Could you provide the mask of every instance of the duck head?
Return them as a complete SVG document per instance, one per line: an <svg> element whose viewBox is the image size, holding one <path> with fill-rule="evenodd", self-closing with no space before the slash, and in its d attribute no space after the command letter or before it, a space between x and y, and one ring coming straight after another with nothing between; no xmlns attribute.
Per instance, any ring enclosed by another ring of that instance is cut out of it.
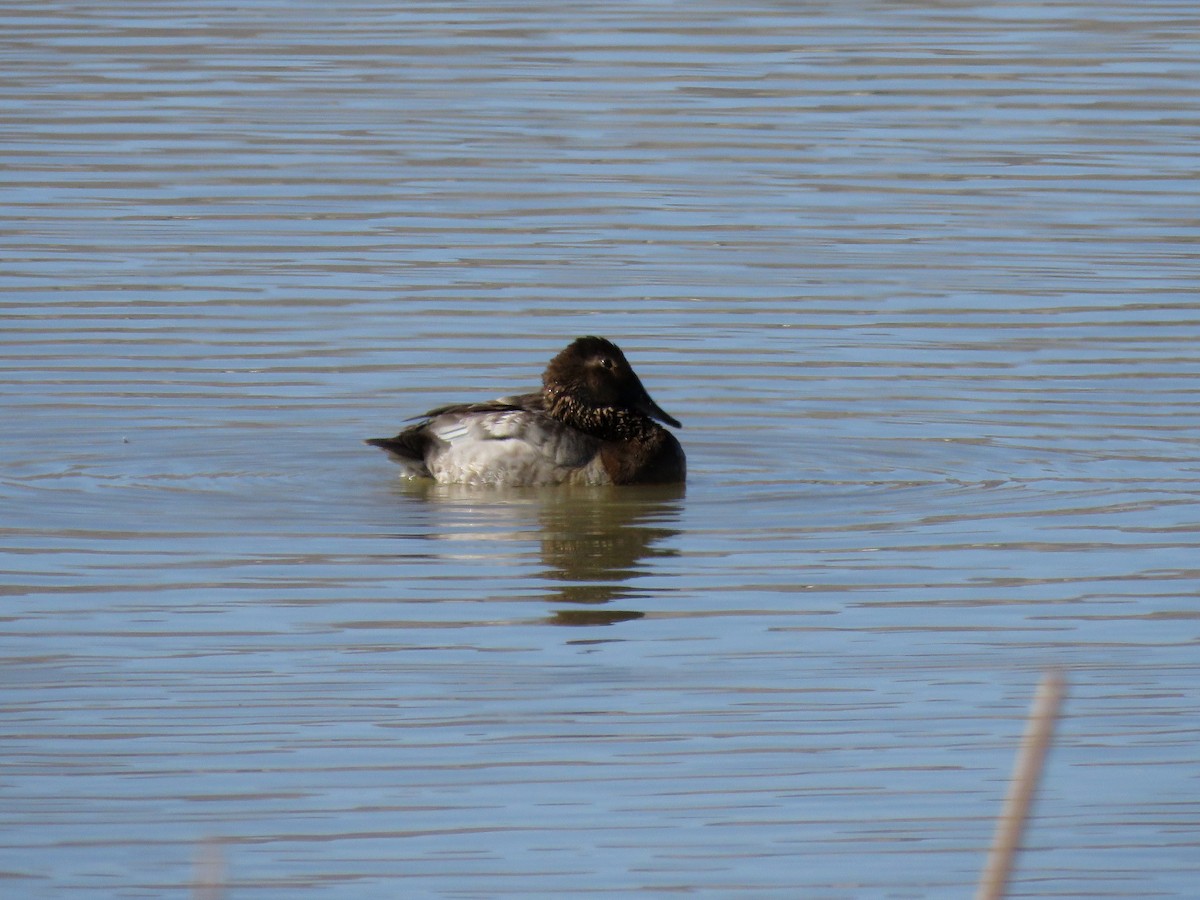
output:
<svg viewBox="0 0 1200 900"><path fill-rule="evenodd" d="M551 360L543 376L543 384L547 393L554 396L566 396L587 407L632 410L657 421L679 428L682 424L664 411L653 401L619 348L604 338L589 336L578 338Z"/></svg>

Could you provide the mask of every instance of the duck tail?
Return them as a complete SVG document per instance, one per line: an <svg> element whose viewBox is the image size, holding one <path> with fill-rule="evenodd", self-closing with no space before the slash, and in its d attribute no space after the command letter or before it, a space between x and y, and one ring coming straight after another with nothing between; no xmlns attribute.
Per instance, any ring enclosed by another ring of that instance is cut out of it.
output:
<svg viewBox="0 0 1200 900"><path fill-rule="evenodd" d="M377 438L367 439L365 443L378 447L386 451L400 462L415 471L419 471L423 474L428 474L425 464L425 455L429 440L416 429L410 429L390 438Z"/></svg>

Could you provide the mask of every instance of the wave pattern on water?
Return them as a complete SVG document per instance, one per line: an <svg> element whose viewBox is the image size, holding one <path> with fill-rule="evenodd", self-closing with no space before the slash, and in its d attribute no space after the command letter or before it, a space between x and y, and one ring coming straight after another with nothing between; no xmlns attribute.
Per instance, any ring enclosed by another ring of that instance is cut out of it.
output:
<svg viewBox="0 0 1200 900"><path fill-rule="evenodd" d="M575 4L151 3L7 4L0 11L0 163L7 175L0 220L0 530L6 777L0 787L0 880L25 897L182 895L198 848L220 846L231 896L251 898L408 893L443 896L621 895L962 897L977 875L1037 671L1066 668L1072 694L1018 877L1018 890L1057 896L1193 897L1200 509L1199 59L1192 2L813 6L637 3L612 10ZM481 492L397 484L387 459L358 443L435 404L531 388L549 355L583 332L619 340L657 400L681 419L691 475L686 491Z"/></svg>

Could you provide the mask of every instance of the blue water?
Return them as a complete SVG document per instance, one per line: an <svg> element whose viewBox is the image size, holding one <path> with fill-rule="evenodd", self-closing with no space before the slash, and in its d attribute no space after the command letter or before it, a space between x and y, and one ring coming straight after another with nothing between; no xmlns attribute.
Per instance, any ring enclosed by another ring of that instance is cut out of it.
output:
<svg viewBox="0 0 1200 900"><path fill-rule="evenodd" d="M186 4L142 2L4 6L0 218L0 684L0 895L18 897L358 898L428 896L966 897L981 870L1033 690L1044 668L1063 668L1070 692L1010 896L1194 898L1200 870L1196 761L1200 623L1199 217L1200 27L1190 2L817 6L639 3L608 10L581 5ZM385 456L361 442L434 405L531 389L554 352L588 332L617 340L660 405L684 423L687 490L487 491L405 486Z"/></svg>

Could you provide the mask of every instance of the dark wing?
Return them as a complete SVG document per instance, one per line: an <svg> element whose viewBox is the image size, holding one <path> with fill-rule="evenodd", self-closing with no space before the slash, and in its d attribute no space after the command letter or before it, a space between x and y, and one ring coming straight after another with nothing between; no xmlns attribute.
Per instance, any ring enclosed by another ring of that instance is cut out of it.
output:
<svg viewBox="0 0 1200 900"><path fill-rule="evenodd" d="M408 421L424 420L426 422L438 416L449 413L456 414L486 413L491 412L522 411L541 412L545 410L544 398L540 392L502 397L495 400L465 404L450 404L430 410L422 415L413 416Z"/></svg>

